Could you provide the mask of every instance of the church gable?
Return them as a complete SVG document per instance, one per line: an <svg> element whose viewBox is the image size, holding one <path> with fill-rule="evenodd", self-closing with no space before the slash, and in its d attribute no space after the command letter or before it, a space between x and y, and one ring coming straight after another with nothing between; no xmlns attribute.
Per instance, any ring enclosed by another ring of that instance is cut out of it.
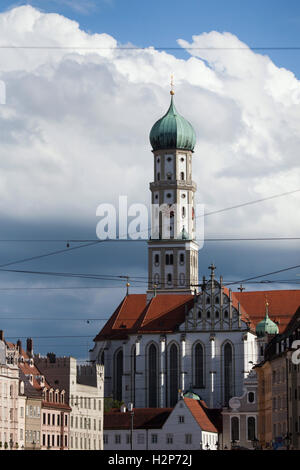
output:
<svg viewBox="0 0 300 470"><path fill-rule="evenodd" d="M202 286L202 291L195 299L194 305L188 312L186 316L185 321L180 327L180 331L192 330L203 331L211 331L242 330L249 329L253 326L250 319L241 305L236 299L231 291L222 286L222 279L220 283L214 279L206 282L204 278Z"/></svg>

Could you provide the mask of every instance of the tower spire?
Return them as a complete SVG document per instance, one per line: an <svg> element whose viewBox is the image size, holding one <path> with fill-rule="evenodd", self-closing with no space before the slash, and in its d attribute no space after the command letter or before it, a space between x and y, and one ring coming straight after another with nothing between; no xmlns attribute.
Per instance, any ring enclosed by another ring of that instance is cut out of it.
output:
<svg viewBox="0 0 300 470"><path fill-rule="evenodd" d="M172 73L171 76L171 80L170 84L171 88L170 93L171 96L174 96L175 92L174 91L174 83L173 81L174 77Z"/></svg>

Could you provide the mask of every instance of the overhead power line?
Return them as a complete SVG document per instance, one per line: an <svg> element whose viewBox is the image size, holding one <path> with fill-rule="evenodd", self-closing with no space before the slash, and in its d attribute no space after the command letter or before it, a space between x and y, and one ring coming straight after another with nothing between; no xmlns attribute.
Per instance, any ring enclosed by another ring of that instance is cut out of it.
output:
<svg viewBox="0 0 300 470"><path fill-rule="evenodd" d="M300 50L300 46L256 46L232 47L188 46L144 46L146 47L138 46L115 46L111 47L107 46L80 46L72 45L74 46L50 45L0 45L0 49L18 49L57 50L97 50L110 51L114 50L133 51L147 51L156 50L160 51L169 50L179 51L192 50L206 51L209 50L236 51L238 50L243 51L256 50L260 51L267 50L278 50L282 51L291 50Z"/></svg>

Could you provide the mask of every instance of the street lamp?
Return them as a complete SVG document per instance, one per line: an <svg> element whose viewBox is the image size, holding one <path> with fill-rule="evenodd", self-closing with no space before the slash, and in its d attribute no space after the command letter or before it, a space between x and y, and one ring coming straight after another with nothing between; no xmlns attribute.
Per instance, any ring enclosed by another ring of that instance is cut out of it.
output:
<svg viewBox="0 0 300 470"><path fill-rule="evenodd" d="M131 419L131 437L130 441L131 447L131 452L133 449L133 435L134 415L133 403L129 403L128 406L128 410L130 411Z"/></svg>

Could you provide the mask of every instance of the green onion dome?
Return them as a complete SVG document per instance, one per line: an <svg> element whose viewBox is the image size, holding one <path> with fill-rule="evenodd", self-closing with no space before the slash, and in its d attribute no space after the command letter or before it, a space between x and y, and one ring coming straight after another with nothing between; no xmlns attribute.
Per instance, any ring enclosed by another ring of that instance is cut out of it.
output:
<svg viewBox="0 0 300 470"><path fill-rule="evenodd" d="M192 388L191 387L188 391L183 394L183 397L186 398L191 398L197 400L201 400L201 397L197 394L193 392Z"/></svg>
<svg viewBox="0 0 300 470"><path fill-rule="evenodd" d="M266 303L266 311L264 319L257 324L256 329L256 333L257 337L262 337L268 334L271 335L275 335L279 333L279 330L277 324L270 319L268 313L268 303Z"/></svg>
<svg viewBox="0 0 300 470"><path fill-rule="evenodd" d="M178 114L174 104L173 97L174 92L171 90L171 102L168 110L166 114L154 124L150 132L150 142L153 150L170 149L180 149L193 151L196 141L195 131L192 126L188 121Z"/></svg>

